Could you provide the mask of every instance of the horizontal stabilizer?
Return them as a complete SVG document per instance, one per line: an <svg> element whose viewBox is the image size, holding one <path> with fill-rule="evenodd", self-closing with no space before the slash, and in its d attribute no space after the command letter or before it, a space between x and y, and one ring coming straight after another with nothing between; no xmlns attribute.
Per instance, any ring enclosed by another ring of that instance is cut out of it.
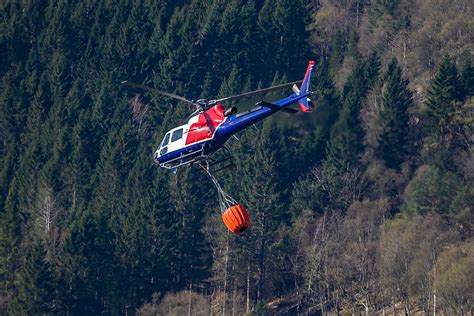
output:
<svg viewBox="0 0 474 316"><path fill-rule="evenodd" d="M285 108L281 110L281 111L291 114L296 114L298 111L294 109L290 108Z"/></svg>
<svg viewBox="0 0 474 316"><path fill-rule="evenodd" d="M261 101L256 103L257 106L261 106L269 108L273 110L279 110L281 109L278 105L264 101Z"/></svg>
<svg viewBox="0 0 474 316"><path fill-rule="evenodd" d="M294 114L298 112L299 111L289 108L283 108L275 104L269 102L263 101L261 101L255 104L258 106L260 106L269 108L275 111L279 111L279 110L287 113Z"/></svg>

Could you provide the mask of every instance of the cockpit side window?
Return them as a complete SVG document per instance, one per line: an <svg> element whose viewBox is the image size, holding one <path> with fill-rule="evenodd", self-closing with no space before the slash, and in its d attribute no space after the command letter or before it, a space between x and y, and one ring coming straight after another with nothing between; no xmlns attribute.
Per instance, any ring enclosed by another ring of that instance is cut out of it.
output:
<svg viewBox="0 0 474 316"><path fill-rule="evenodd" d="M170 132L169 134L168 132L163 140L163 143L162 141L161 147L163 147L167 145L169 141L170 136Z"/></svg>
<svg viewBox="0 0 474 316"><path fill-rule="evenodd" d="M183 129L181 128L182 129L175 130L172 135L171 140L171 142L173 142L182 138L183 134Z"/></svg>

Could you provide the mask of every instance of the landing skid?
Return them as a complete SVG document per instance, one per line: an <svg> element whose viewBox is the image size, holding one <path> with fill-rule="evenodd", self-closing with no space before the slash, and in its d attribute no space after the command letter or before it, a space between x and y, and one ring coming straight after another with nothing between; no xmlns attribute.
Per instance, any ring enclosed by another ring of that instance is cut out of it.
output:
<svg viewBox="0 0 474 316"><path fill-rule="evenodd" d="M199 165L204 171L209 172L213 172L213 173L217 172L233 167L235 164L233 160L233 157L229 149L225 146L219 151L221 153L220 157L212 158L207 159L200 162Z"/></svg>
<svg viewBox="0 0 474 316"><path fill-rule="evenodd" d="M210 158L206 161L208 161L208 166L212 172L216 172L233 167L235 164L233 158L234 158L231 152L228 147L224 146L221 150L217 152L221 153L221 155L214 158Z"/></svg>
<svg viewBox="0 0 474 316"><path fill-rule="evenodd" d="M205 146L204 144L201 148L195 151L185 154L180 155L180 156L168 161L164 163L161 163L160 166L167 169L175 170L180 167L182 166L191 165L197 162L206 161L209 157L209 155L205 153Z"/></svg>
<svg viewBox="0 0 474 316"><path fill-rule="evenodd" d="M175 173L177 168L188 165L192 165L198 163L200 167L206 171L213 172L217 172L231 167L235 165L232 159L233 157L229 149L225 146L212 155L215 157L210 157L210 155L206 153L204 144L199 150L186 154L184 154L165 163L160 164L161 167L168 169Z"/></svg>

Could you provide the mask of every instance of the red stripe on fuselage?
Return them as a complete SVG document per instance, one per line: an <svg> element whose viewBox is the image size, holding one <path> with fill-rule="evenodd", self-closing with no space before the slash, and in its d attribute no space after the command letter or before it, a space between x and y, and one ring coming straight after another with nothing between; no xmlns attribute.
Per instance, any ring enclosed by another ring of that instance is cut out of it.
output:
<svg viewBox="0 0 474 316"><path fill-rule="evenodd" d="M200 141L212 138L217 127L220 124L224 121L224 106L218 104L203 113L199 114L198 122L191 124L190 128L189 128L185 144L186 145L192 144Z"/></svg>

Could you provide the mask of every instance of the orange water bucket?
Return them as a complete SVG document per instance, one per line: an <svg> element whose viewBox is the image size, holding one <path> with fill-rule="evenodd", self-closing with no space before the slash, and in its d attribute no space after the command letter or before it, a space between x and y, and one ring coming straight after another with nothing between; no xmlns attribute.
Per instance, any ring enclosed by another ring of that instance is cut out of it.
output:
<svg viewBox="0 0 474 316"><path fill-rule="evenodd" d="M243 232L251 226L250 219L244 207L240 204L236 204L228 208L222 215L222 219L224 223L228 229L238 235Z"/></svg>

